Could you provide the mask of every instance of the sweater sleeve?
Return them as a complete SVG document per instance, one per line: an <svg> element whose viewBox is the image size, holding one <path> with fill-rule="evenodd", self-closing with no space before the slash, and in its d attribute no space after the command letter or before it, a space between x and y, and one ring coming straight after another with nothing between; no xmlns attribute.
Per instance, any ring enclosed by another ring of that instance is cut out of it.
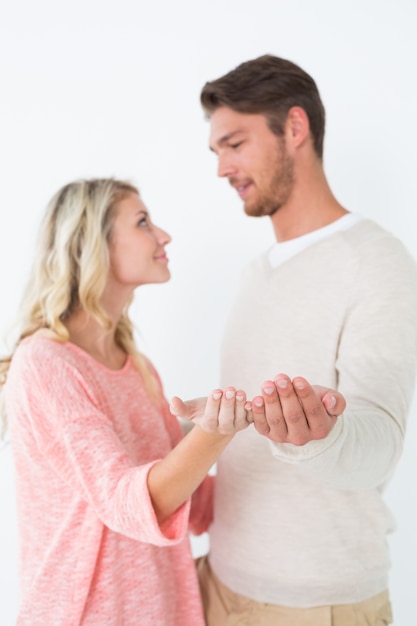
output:
<svg viewBox="0 0 417 626"><path fill-rule="evenodd" d="M23 353L15 356L13 365L12 388L9 392L9 401L23 408L21 412L28 416L29 422L27 429L35 440L35 445L54 472L92 508L99 519L110 529L138 540L160 546L178 543L187 535L190 500L186 502L160 526L155 515L147 485L147 476L150 469L159 459L153 459L138 466L133 462L115 429L112 422L100 408L100 404L76 367L62 359L55 359L53 363L47 359L31 360L30 355ZM157 439L159 426L155 426L151 436Z"/></svg>
<svg viewBox="0 0 417 626"><path fill-rule="evenodd" d="M355 269L352 273L350 287L344 295L346 304L335 361L335 378L338 390L346 397L347 405L345 413L338 418L336 425L326 439L309 443L299 447L289 444L271 444L275 456L286 462L304 464L313 473L330 486L345 489L367 489L381 486L390 478L402 452L407 416L411 403L417 368L417 278L416 265L398 240L387 236L377 245L363 246Z"/></svg>
<svg viewBox="0 0 417 626"><path fill-rule="evenodd" d="M189 520L189 528L192 533L196 535L206 532L213 519L213 510L214 484L215 480L214 476L207 476L192 496ZM163 392L163 387L158 374L154 372L155 377L158 381L160 388L162 400L162 404L161 408L164 418L167 431L170 436L172 444L174 447L180 440L185 435L178 419L171 414L168 403Z"/></svg>

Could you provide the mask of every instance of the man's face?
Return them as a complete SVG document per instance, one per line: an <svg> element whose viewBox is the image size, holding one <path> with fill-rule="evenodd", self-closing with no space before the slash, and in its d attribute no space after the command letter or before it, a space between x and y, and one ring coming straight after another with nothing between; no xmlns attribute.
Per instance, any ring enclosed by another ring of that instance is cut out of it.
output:
<svg viewBox="0 0 417 626"><path fill-rule="evenodd" d="M227 107L220 107L211 114L210 147L218 156L218 176L229 178L229 182L236 190L243 201L245 212L251 216L272 215L289 200L294 184L294 172L293 161L286 148L285 137L278 137L270 129L263 114L248 114L237 112Z"/></svg>

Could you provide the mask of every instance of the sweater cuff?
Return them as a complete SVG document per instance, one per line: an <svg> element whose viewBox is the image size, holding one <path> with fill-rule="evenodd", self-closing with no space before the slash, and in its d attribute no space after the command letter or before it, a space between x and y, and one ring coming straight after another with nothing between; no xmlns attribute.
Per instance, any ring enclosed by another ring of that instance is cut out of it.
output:
<svg viewBox="0 0 417 626"><path fill-rule="evenodd" d="M148 512L148 526L149 542L159 546L167 546L176 544L183 540L188 534L188 525L191 502L191 497L186 501L166 519L160 524L156 516L150 494L147 485L147 476L151 468L161 460L158 459L146 465L146 487L140 495L138 492L138 505L144 510Z"/></svg>

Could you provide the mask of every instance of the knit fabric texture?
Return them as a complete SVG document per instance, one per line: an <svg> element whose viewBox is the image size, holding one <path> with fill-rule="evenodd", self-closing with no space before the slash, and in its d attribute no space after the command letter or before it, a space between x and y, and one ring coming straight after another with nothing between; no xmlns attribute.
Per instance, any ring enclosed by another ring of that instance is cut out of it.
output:
<svg viewBox="0 0 417 626"><path fill-rule="evenodd" d="M170 412L161 390L161 404L151 398L131 356L121 370L113 371L98 363L89 355L71 343L58 343L38 334L22 341L14 355L5 388L5 398L15 461L20 548L21 606L16 626L204 626L197 581L188 538L189 527L197 533L206 530L212 515L212 477L207 478L193 498L182 505L160 528L155 516L147 486L147 474L154 463L168 454L182 436L181 428Z"/></svg>
<svg viewBox="0 0 417 626"><path fill-rule="evenodd" d="M337 389L346 397L347 409L326 438L303 445L275 444L251 428L238 433L218 461L214 521L210 534L210 563L218 578L233 591L258 601L301 608L314 606L360 602L387 588L390 559L386 538L396 524L381 495L400 458L417 369L417 281L416 264L401 242L371 221L364 221L311 245L273 269L266 253L252 262L244 271L226 328L222 350L222 383L245 389L250 397L258 393L262 383L279 373L306 377L308 381Z"/></svg>

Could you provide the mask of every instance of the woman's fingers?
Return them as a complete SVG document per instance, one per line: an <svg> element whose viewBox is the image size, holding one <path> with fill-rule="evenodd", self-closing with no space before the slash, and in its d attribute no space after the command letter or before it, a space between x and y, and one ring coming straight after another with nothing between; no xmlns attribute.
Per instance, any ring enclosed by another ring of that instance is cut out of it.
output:
<svg viewBox="0 0 417 626"><path fill-rule="evenodd" d="M171 400L170 405L170 412L177 417L180 417L186 420L194 420L199 417L203 415L205 410L207 399L206 397L202 397L187 401L184 401L175 395Z"/></svg>
<svg viewBox="0 0 417 626"><path fill-rule="evenodd" d="M201 418L195 421L200 425L200 427L209 432L214 433L219 432L219 415L223 397L223 393L221 389L216 389L210 393L207 399L205 410Z"/></svg>
<svg viewBox="0 0 417 626"><path fill-rule="evenodd" d="M223 390L216 389L208 396L205 410L203 416L197 422L201 427L208 432L215 432L226 435L230 435L247 427L251 422L247 420L248 412L245 407L247 401L245 392L241 390L236 391L235 387L228 387Z"/></svg>
<svg viewBox="0 0 417 626"><path fill-rule="evenodd" d="M245 407L247 402L247 400L245 392L241 390L236 391L235 404L235 417L234 424L236 431L241 430L245 428L251 423L252 419L248 419L248 412Z"/></svg>

